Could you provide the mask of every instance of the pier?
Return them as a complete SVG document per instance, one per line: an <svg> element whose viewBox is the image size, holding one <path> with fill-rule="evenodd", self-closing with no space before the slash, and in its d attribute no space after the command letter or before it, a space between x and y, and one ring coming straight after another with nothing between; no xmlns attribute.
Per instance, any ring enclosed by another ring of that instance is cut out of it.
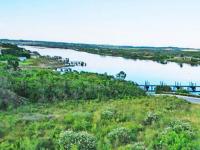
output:
<svg viewBox="0 0 200 150"><path fill-rule="evenodd" d="M175 92L181 89L184 90L188 91L189 92L200 92L200 85L198 85L195 83L191 82L187 85L182 85L181 83L177 82L176 81L174 85L169 85L165 84L162 82L159 83L161 84L151 84L147 81L144 83L146 84L140 85L137 86L139 87L146 91L147 92L154 92L156 91L156 87L161 86L166 86L170 87L172 92Z"/></svg>

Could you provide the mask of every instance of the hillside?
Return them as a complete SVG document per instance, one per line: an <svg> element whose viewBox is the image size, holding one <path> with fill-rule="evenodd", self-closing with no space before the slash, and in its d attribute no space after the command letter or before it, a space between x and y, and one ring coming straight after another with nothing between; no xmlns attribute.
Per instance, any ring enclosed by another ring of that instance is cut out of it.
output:
<svg viewBox="0 0 200 150"><path fill-rule="evenodd" d="M73 71L62 74L53 70L55 64L59 65L58 60L48 57L39 56L36 58L31 58L30 52L15 45L5 44L1 44L4 51L1 56L0 63L0 150L55 150L59 149L64 150L144 150L148 149L156 150L177 149L198 150L200 143L200 105L190 103L174 97L163 97L147 96L147 93L138 87L136 83L122 80L106 74L99 74ZM19 61L18 57L25 56L30 56L24 61Z"/></svg>
<svg viewBox="0 0 200 150"><path fill-rule="evenodd" d="M93 149L102 150L118 149L119 150L134 150L157 149L161 150L172 149L180 149L195 150L199 149L200 141L200 116L200 106L189 103L174 97L144 97L142 98L133 98L117 100L101 101L68 101L55 103L37 104L33 104L20 107L15 110L11 110L0 113L0 119L2 120L0 123L0 149L27 149L32 150L47 149L51 150L58 149L67 149L72 146L69 144L74 144L74 149L87 150ZM74 135L78 141L73 141Z"/></svg>

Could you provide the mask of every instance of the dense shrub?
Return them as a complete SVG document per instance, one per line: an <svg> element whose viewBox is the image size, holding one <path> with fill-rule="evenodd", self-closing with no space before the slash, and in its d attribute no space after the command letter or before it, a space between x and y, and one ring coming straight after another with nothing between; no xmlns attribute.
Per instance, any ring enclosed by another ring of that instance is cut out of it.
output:
<svg viewBox="0 0 200 150"><path fill-rule="evenodd" d="M62 100L64 99L84 100L100 99L121 98L128 96L142 96L146 93L131 82L114 80L116 79L108 76L89 73L80 73L74 72L61 75L58 73L48 70L26 70L28 71L23 71L9 72L5 73L8 79L10 86L9 88L17 94L21 96L29 99L34 102L38 102L38 101L42 102Z"/></svg>
<svg viewBox="0 0 200 150"><path fill-rule="evenodd" d="M194 140L196 135L190 124L186 122L178 121L174 121L170 123L168 127L165 128L163 132L161 132L159 136L155 139L157 139L155 143L154 144L154 148L159 149L196 149L195 145L192 142L192 140Z"/></svg>
<svg viewBox="0 0 200 150"><path fill-rule="evenodd" d="M15 56L9 55L0 55L0 61L6 61L13 60L17 60L19 59Z"/></svg>
<svg viewBox="0 0 200 150"><path fill-rule="evenodd" d="M146 148L144 144L145 143L140 142L137 142L137 143L126 145L126 146L121 148L120 150L146 150Z"/></svg>
<svg viewBox="0 0 200 150"><path fill-rule="evenodd" d="M183 89L178 89L176 92L176 93L181 94L189 94L189 92L187 90Z"/></svg>
<svg viewBox="0 0 200 150"><path fill-rule="evenodd" d="M159 94L167 92L171 92L171 87L166 85L159 85L161 86L157 86L155 91L157 95L158 94Z"/></svg>
<svg viewBox="0 0 200 150"><path fill-rule="evenodd" d="M147 116L146 117L143 122L144 125L150 125L157 121L159 118L160 117L156 114L152 112L148 112Z"/></svg>
<svg viewBox="0 0 200 150"><path fill-rule="evenodd" d="M3 129L0 128L0 139L4 136L4 132ZM0 125L0 127L1 127L1 126Z"/></svg>
<svg viewBox="0 0 200 150"><path fill-rule="evenodd" d="M93 135L89 134L86 132L77 132L69 131L65 131L60 134L59 144L61 149L66 150L71 150L74 145L78 150L95 150L96 148L96 139Z"/></svg>
<svg viewBox="0 0 200 150"><path fill-rule="evenodd" d="M87 112L76 112L74 113L70 113L65 116L65 123L66 121L67 125L71 125L68 127L70 127L77 131L84 130L88 130L92 127L91 123L93 118L93 115L91 113Z"/></svg>
<svg viewBox="0 0 200 150"><path fill-rule="evenodd" d="M38 144L36 146L36 150L56 150L55 143L54 144L53 140L49 139L40 139Z"/></svg>
<svg viewBox="0 0 200 150"><path fill-rule="evenodd" d="M25 57L30 58L30 54L29 51L22 49L24 48L20 48L17 46L12 45L14 46L12 47L8 47L10 48L4 49L2 51L2 55L10 55L20 57Z"/></svg>
<svg viewBox="0 0 200 150"><path fill-rule="evenodd" d="M104 110L101 112L101 119L104 120L110 120L114 118L116 114L116 110L113 108L108 108Z"/></svg>
<svg viewBox="0 0 200 150"><path fill-rule="evenodd" d="M109 120L113 118L114 116L114 112L107 110L105 112L104 110L101 114L101 119L105 120Z"/></svg>
<svg viewBox="0 0 200 150"><path fill-rule="evenodd" d="M191 125L187 122L179 121L180 120L176 121L172 121L169 125L169 128L176 132L177 133L185 132L188 136L188 137L192 138L195 137L195 133L194 130Z"/></svg>
<svg viewBox="0 0 200 150"><path fill-rule="evenodd" d="M25 101L26 100L21 97L17 95L13 92L9 90L1 88L0 89L0 110L5 110L9 107L16 107L24 103Z"/></svg>
<svg viewBox="0 0 200 150"><path fill-rule="evenodd" d="M146 150L146 148L144 144L145 143L139 142L135 143L134 143L132 147L132 150Z"/></svg>
<svg viewBox="0 0 200 150"><path fill-rule="evenodd" d="M117 146L130 143L131 141L131 131L129 129L122 127L114 129L112 131L108 133L108 136L107 136L113 146Z"/></svg>

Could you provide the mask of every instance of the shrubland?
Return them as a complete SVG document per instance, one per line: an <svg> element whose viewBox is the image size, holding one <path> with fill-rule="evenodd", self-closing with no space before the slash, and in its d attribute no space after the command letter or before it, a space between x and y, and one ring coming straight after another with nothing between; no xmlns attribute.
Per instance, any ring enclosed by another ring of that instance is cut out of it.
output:
<svg viewBox="0 0 200 150"><path fill-rule="evenodd" d="M134 83L128 81L118 80L111 76L103 74L98 74L82 72L72 72L61 74L50 69L34 68L13 68L14 66L8 63L10 60L14 61L16 56L12 55L9 59L0 63L0 149L5 150L58 150L56 149L70 150L152 150L181 149L194 150L200 149L200 105L192 104L183 100L174 97L162 96L149 96ZM157 88L157 93L169 91L168 87L162 86ZM37 60L33 60L23 63L29 66L28 63L35 64ZM12 48L15 46L7 45L8 47Z"/></svg>
<svg viewBox="0 0 200 150"><path fill-rule="evenodd" d="M165 96L159 97L149 97L133 98L128 98L104 100L90 100L86 101L78 100L70 100L48 103L35 103L21 106L15 109L10 109L6 111L1 111L0 116L0 149L27 149L31 150L40 149L75 149L84 150L88 149L107 150L115 149L120 150L134 150L157 149L161 150L172 149L186 149L188 150L199 149L200 139L200 118L199 120L200 109L200 105L191 104L180 99Z"/></svg>

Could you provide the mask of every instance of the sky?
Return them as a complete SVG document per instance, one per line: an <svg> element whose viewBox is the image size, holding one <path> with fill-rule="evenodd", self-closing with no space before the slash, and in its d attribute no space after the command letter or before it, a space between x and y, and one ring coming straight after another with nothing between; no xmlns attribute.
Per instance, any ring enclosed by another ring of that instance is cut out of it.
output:
<svg viewBox="0 0 200 150"><path fill-rule="evenodd" d="M126 45L141 46L172 46L187 47L200 48L200 0L0 0L0 38L14 39L54 41L87 43L102 44Z"/></svg>

